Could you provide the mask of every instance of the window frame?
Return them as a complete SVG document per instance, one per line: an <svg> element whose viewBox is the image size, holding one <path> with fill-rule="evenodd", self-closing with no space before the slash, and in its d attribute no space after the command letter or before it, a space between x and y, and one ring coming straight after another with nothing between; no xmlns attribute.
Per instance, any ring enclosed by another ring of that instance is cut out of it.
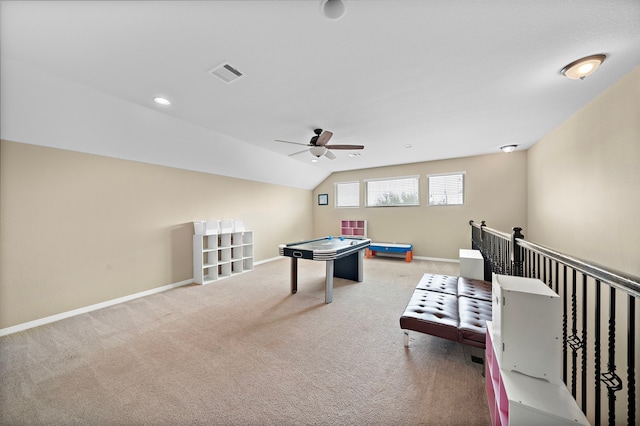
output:
<svg viewBox="0 0 640 426"><path fill-rule="evenodd" d="M360 185L360 181L359 180L355 181L334 182L334 208L360 208L361 206ZM339 205L340 198L339 195L339 187L342 185L352 185L357 183L357 205Z"/></svg>
<svg viewBox="0 0 640 426"><path fill-rule="evenodd" d="M418 207L421 205L420 194L420 175L410 175L406 176L401 176L389 177L364 179L365 187L365 202L364 204L366 208L373 207ZM401 180L415 180L417 186L416 191L416 195L417 199L415 204L402 203L394 204L387 204L381 205L375 204L369 205L369 183L373 182L388 181L388 182L395 181L399 181Z"/></svg>
<svg viewBox="0 0 640 426"><path fill-rule="evenodd" d="M435 173L426 175L427 179L426 187L427 193L427 206L430 207L457 206L461 206L465 205L466 201L466 171L459 171L457 172ZM432 203L431 198L431 178L443 177L450 176L458 176L459 174L462 178L461 203L446 203L442 204L438 203Z"/></svg>

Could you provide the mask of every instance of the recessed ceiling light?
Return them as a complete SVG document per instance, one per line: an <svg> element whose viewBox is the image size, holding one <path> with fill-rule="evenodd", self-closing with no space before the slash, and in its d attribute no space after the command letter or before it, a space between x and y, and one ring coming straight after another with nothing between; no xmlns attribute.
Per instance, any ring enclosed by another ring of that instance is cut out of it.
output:
<svg viewBox="0 0 640 426"><path fill-rule="evenodd" d="M155 99L154 97L154 102L155 102L160 105L167 106L171 104L171 103L168 99L161 97L156 97Z"/></svg>
<svg viewBox="0 0 640 426"><path fill-rule="evenodd" d="M561 73L571 79L578 80L582 80L595 72L604 61L607 56L603 54L599 54L586 57L575 61L569 64L562 69Z"/></svg>
<svg viewBox="0 0 640 426"><path fill-rule="evenodd" d="M403 148L408 149L413 148L413 145L412 144L408 144L403 146L405 147Z"/></svg>
<svg viewBox="0 0 640 426"><path fill-rule="evenodd" d="M319 159L315 158L310 161L313 163L315 163L319 161L317 160Z"/></svg>
<svg viewBox="0 0 640 426"><path fill-rule="evenodd" d="M348 156L353 158L361 156L362 154L358 152L352 152L354 153L349 153Z"/></svg>

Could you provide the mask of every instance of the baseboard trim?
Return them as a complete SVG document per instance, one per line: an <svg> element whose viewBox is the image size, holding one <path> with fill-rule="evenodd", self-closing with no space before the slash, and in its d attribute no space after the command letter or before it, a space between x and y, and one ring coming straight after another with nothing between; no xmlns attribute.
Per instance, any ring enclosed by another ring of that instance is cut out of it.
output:
<svg viewBox="0 0 640 426"><path fill-rule="evenodd" d="M413 256L413 259L425 260L429 261L444 262L454 263L458 263L461 261L458 259L453 259L441 258L429 257L417 256Z"/></svg>
<svg viewBox="0 0 640 426"><path fill-rule="evenodd" d="M254 266L260 265L266 263L285 258L282 256L276 256L278 257L274 257L267 259L265 259L260 261L254 262Z"/></svg>
<svg viewBox="0 0 640 426"><path fill-rule="evenodd" d="M189 279L183 281L126 296L77 309L57 314L6 328L0 329L0 337L23 331L40 326L85 313L104 308L139 298L159 293L189 284L193 283L193 279ZM412 259L446 262L452 262L459 263L459 259L452 259L415 256ZM281 256L271 258L262 260L254 263L254 266L278 260L284 258Z"/></svg>
<svg viewBox="0 0 640 426"><path fill-rule="evenodd" d="M15 333L40 326L85 313L108 307L135 299L166 291L189 284L193 283L193 279L186 280L145 291L107 301L92 305L57 314L6 328L0 329L0 337Z"/></svg>

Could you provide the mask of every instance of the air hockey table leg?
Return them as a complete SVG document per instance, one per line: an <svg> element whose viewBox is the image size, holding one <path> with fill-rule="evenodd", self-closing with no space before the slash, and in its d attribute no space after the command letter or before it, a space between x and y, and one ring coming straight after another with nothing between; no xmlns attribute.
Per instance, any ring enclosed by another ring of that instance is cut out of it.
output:
<svg viewBox="0 0 640 426"><path fill-rule="evenodd" d="M328 304L332 302L333 287L334 269L334 262L334 260L326 261L326 273L325 296L325 303Z"/></svg>
<svg viewBox="0 0 640 426"><path fill-rule="evenodd" d="M295 257L291 257L291 269L290 273L291 289L291 293L293 294L297 293L297 284L298 258Z"/></svg>

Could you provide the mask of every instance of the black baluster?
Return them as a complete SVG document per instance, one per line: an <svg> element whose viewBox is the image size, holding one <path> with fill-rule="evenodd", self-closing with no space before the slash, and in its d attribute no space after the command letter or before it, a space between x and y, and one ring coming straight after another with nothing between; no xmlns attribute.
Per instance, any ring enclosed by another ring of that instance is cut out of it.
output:
<svg viewBox="0 0 640 426"><path fill-rule="evenodd" d="M615 288L610 286L610 303L609 316L608 339L608 371L602 374L602 380L608 388L608 424L612 426L615 425L615 403L616 399L615 392L619 391L622 387L622 382L615 372L616 368L615 361L615 327L616 301Z"/></svg>
<svg viewBox="0 0 640 426"><path fill-rule="evenodd" d="M502 257L502 241L497 238L499 237L495 237L496 243L496 261L498 268L499 273L503 275L504 275L504 267Z"/></svg>
<svg viewBox="0 0 640 426"><path fill-rule="evenodd" d="M567 329L568 325L567 316L567 304L568 300L567 293L567 266L563 264L563 291L564 295L563 300L563 382L567 385L567 358L568 354L567 349L568 336Z"/></svg>
<svg viewBox="0 0 640 426"><path fill-rule="evenodd" d="M601 383L600 379L601 371L601 346L600 342L601 328L601 284L600 280L596 280L595 299L595 310L594 317L595 315L594 334L595 332L594 341L594 353L595 375L595 426L599 426L601 422Z"/></svg>
<svg viewBox="0 0 640 426"><path fill-rule="evenodd" d="M635 382L635 311L635 299L632 295L628 295L628 322L627 326L628 340L627 366L628 396L628 412L627 419L628 425L636 425L636 405Z"/></svg>
<svg viewBox="0 0 640 426"><path fill-rule="evenodd" d="M587 337L587 276L583 274L582 285L582 352L581 379L581 407L583 412L586 413L587 407L587 350L583 349L588 346Z"/></svg>
<svg viewBox="0 0 640 426"><path fill-rule="evenodd" d="M576 321L577 323L576 312L576 270L572 268L572 299L571 303L572 313L572 333L569 339L569 343L572 349L572 363L571 386L571 392L575 400L576 394L576 371L577 345L577 338L576 334L577 332L577 328Z"/></svg>

